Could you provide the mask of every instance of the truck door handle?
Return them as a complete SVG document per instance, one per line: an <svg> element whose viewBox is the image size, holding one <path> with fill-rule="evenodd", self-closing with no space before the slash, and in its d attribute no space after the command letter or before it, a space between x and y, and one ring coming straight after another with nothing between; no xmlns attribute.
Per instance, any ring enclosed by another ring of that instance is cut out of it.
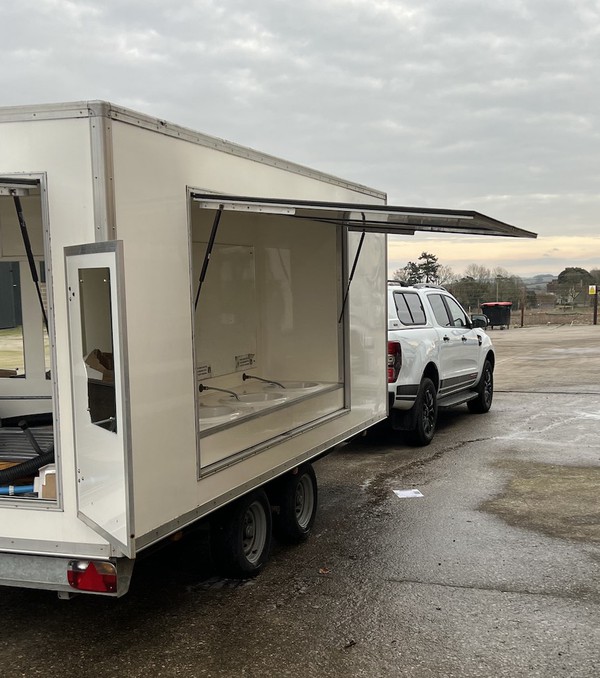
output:
<svg viewBox="0 0 600 678"><path fill-rule="evenodd" d="M444 343L445 342L449 342L450 340L450 339L446 334L443 338Z"/></svg>

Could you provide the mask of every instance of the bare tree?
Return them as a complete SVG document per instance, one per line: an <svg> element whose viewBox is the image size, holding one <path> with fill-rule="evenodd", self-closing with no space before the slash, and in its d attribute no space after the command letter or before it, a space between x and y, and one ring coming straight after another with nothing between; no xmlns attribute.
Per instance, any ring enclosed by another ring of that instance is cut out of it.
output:
<svg viewBox="0 0 600 678"><path fill-rule="evenodd" d="M467 267L462 277L471 279L479 283L490 283L492 280L492 274L489 268L484 266L472 263Z"/></svg>
<svg viewBox="0 0 600 678"><path fill-rule="evenodd" d="M446 265L440 265L437 272L437 283L441 285L446 285L451 284L456 281L458 277L450 266Z"/></svg>

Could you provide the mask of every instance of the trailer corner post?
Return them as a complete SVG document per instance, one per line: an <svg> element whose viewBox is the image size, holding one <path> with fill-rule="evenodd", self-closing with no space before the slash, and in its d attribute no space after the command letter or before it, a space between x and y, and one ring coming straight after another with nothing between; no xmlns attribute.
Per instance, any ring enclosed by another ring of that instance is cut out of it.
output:
<svg viewBox="0 0 600 678"><path fill-rule="evenodd" d="M107 102L88 102L90 134L90 143L93 177L92 188L94 197L93 202L95 229L95 238L97 242L102 242L117 239L114 185L114 168L111 107Z"/></svg>

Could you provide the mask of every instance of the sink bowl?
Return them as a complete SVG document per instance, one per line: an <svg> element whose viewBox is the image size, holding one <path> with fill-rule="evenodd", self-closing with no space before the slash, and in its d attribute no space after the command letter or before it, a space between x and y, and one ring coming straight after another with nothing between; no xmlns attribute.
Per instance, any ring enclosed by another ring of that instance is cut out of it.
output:
<svg viewBox="0 0 600 678"><path fill-rule="evenodd" d="M285 382L280 382L284 389L274 384L270 384L266 387L270 390L275 390L281 393L286 391L303 392L308 392L316 390L322 385L318 382L308 381L283 381Z"/></svg>
<svg viewBox="0 0 600 678"><path fill-rule="evenodd" d="M280 388L277 392L261 392L241 394L239 396L239 401L232 396L221 402L225 402L239 406L258 407L267 407L285 402L286 398Z"/></svg>
<svg viewBox="0 0 600 678"><path fill-rule="evenodd" d="M201 422L213 425L230 421L238 417L239 413L233 408L226 405L207 405L199 404L199 418Z"/></svg>

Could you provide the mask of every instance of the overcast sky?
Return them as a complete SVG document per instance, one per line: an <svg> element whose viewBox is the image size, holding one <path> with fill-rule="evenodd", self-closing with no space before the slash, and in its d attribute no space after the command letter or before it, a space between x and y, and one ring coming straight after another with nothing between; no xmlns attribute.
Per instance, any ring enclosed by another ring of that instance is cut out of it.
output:
<svg viewBox="0 0 600 678"><path fill-rule="evenodd" d="M472 209L539 234L537 241L456 237L439 239L394 238L390 245L390 271L427 250L458 272L472 262L504 267L515 274L558 273L568 265L600 269L600 0L587 0L221 0L0 0L0 105L103 99L386 191L389 204Z"/></svg>

